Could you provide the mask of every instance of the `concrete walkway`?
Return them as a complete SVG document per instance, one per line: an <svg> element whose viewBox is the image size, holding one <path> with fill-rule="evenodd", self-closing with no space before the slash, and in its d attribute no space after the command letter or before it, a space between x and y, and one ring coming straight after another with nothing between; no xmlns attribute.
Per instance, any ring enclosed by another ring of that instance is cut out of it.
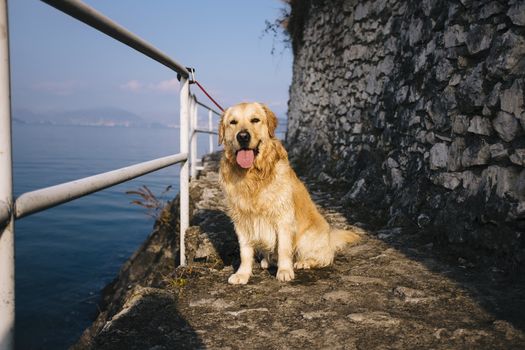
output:
<svg viewBox="0 0 525 350"><path fill-rule="evenodd" d="M266 271L256 268L248 286L228 286L227 280L238 260L238 249L232 226L224 211L221 192L218 186L217 156L208 159L204 170L192 186L193 219L188 235L189 268L176 268L173 264L176 247L176 203L167 208L149 239L124 267L115 283L106 289L101 314L75 347L81 349L302 349L525 349L525 289L523 280L510 279L495 267L477 267L462 259L454 258L436 247L420 232L403 228L392 228L369 231L360 244L347 248L338 255L333 266L322 270L298 271L292 283L280 283L274 278L275 270ZM316 183L309 183L314 199L332 224L339 227L349 226L352 214L343 214L336 195L316 190Z"/></svg>

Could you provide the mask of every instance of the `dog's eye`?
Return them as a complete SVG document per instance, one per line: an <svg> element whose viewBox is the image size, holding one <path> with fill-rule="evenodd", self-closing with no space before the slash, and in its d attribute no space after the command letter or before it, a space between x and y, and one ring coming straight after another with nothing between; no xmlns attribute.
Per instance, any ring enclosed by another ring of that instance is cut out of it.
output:
<svg viewBox="0 0 525 350"><path fill-rule="evenodd" d="M236 125L238 122L235 120L231 120L230 123L232 125Z"/></svg>
<svg viewBox="0 0 525 350"><path fill-rule="evenodd" d="M260 122L260 119L258 118L252 118L251 121L251 123L256 123Z"/></svg>

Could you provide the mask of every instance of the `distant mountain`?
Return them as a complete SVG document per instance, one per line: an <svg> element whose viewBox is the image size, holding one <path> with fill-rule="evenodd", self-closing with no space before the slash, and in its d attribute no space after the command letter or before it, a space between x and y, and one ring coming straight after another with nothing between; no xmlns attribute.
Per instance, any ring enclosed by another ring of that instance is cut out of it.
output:
<svg viewBox="0 0 525 350"><path fill-rule="evenodd" d="M15 124L26 124L28 123L23 120L19 119L15 117L13 117L12 120Z"/></svg>
<svg viewBox="0 0 525 350"><path fill-rule="evenodd" d="M126 110L112 107L98 107L96 108L71 110L52 113L36 113L27 109L17 109L13 110L13 120L20 123L35 124L73 125L90 126L104 126L141 127L155 127L164 126L157 123L150 123L145 121L138 115Z"/></svg>
<svg viewBox="0 0 525 350"><path fill-rule="evenodd" d="M45 123L45 121L46 117L41 114L38 114L26 109L14 109L12 112L13 121L15 122L22 123L40 123L38 124Z"/></svg>
<svg viewBox="0 0 525 350"><path fill-rule="evenodd" d="M110 107L101 107L97 108L67 111L61 113L57 113L52 116L52 120L54 123L66 125L88 125L111 126L140 126L144 124L143 119L134 113L121 109Z"/></svg>
<svg viewBox="0 0 525 350"><path fill-rule="evenodd" d="M177 127L178 115L171 116L163 119L170 120L170 123L159 121L160 118L149 118L145 119L134 113L123 109L112 107L96 107L98 108L81 109L53 112L35 112L28 109L19 108L12 111L13 122L21 124L37 124L60 125L99 126L139 127L156 128ZM284 133L287 127L287 120L279 118L277 132ZM200 126L207 128L207 121L200 120ZM216 123L213 127L217 127Z"/></svg>

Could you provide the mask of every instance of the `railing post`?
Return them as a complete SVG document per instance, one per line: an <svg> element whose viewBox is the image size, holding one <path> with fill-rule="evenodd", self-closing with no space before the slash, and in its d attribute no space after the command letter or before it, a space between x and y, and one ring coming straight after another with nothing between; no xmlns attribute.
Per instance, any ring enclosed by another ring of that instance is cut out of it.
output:
<svg viewBox="0 0 525 350"><path fill-rule="evenodd" d="M198 136L196 131L197 127L197 103L196 99L194 95L192 95L191 100L190 108L191 114L191 143L190 147L191 159L191 178L195 179L197 172L197 139Z"/></svg>
<svg viewBox="0 0 525 350"><path fill-rule="evenodd" d="M180 200L180 218L179 222L180 230L180 266L186 266L185 245L185 235L186 231L189 226L189 158L184 162L182 164L180 170L180 190L179 194ZM181 77L180 84L181 84L180 93L180 152L185 153L189 156L188 148L189 146L189 122L190 118L189 109L190 100L189 89L189 82L187 78Z"/></svg>
<svg viewBox="0 0 525 350"><path fill-rule="evenodd" d="M213 134L210 133L213 131L212 118L212 110L210 109L208 109L208 128L210 132L209 137L209 152L210 154L213 153L214 149L213 140Z"/></svg>
<svg viewBox="0 0 525 350"><path fill-rule="evenodd" d="M14 219L12 207L13 199L12 176L11 126L10 103L10 86L8 26L7 0L0 0L0 115L0 205L9 205L10 219L4 228L0 225L0 350L9 350L14 349L14 323L15 315L14 274Z"/></svg>

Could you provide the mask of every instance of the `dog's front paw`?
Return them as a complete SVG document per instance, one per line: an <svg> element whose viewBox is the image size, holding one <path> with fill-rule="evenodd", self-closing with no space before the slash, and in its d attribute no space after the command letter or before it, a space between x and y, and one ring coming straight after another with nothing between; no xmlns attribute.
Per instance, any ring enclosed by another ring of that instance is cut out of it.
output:
<svg viewBox="0 0 525 350"><path fill-rule="evenodd" d="M284 282L290 281L294 279L294 273L293 269L288 269L280 268L282 269L278 269L276 277L279 281Z"/></svg>
<svg viewBox="0 0 525 350"><path fill-rule="evenodd" d="M242 274L237 273L233 274L229 277L228 282L230 284L247 284L248 281L250 276L247 274Z"/></svg>

